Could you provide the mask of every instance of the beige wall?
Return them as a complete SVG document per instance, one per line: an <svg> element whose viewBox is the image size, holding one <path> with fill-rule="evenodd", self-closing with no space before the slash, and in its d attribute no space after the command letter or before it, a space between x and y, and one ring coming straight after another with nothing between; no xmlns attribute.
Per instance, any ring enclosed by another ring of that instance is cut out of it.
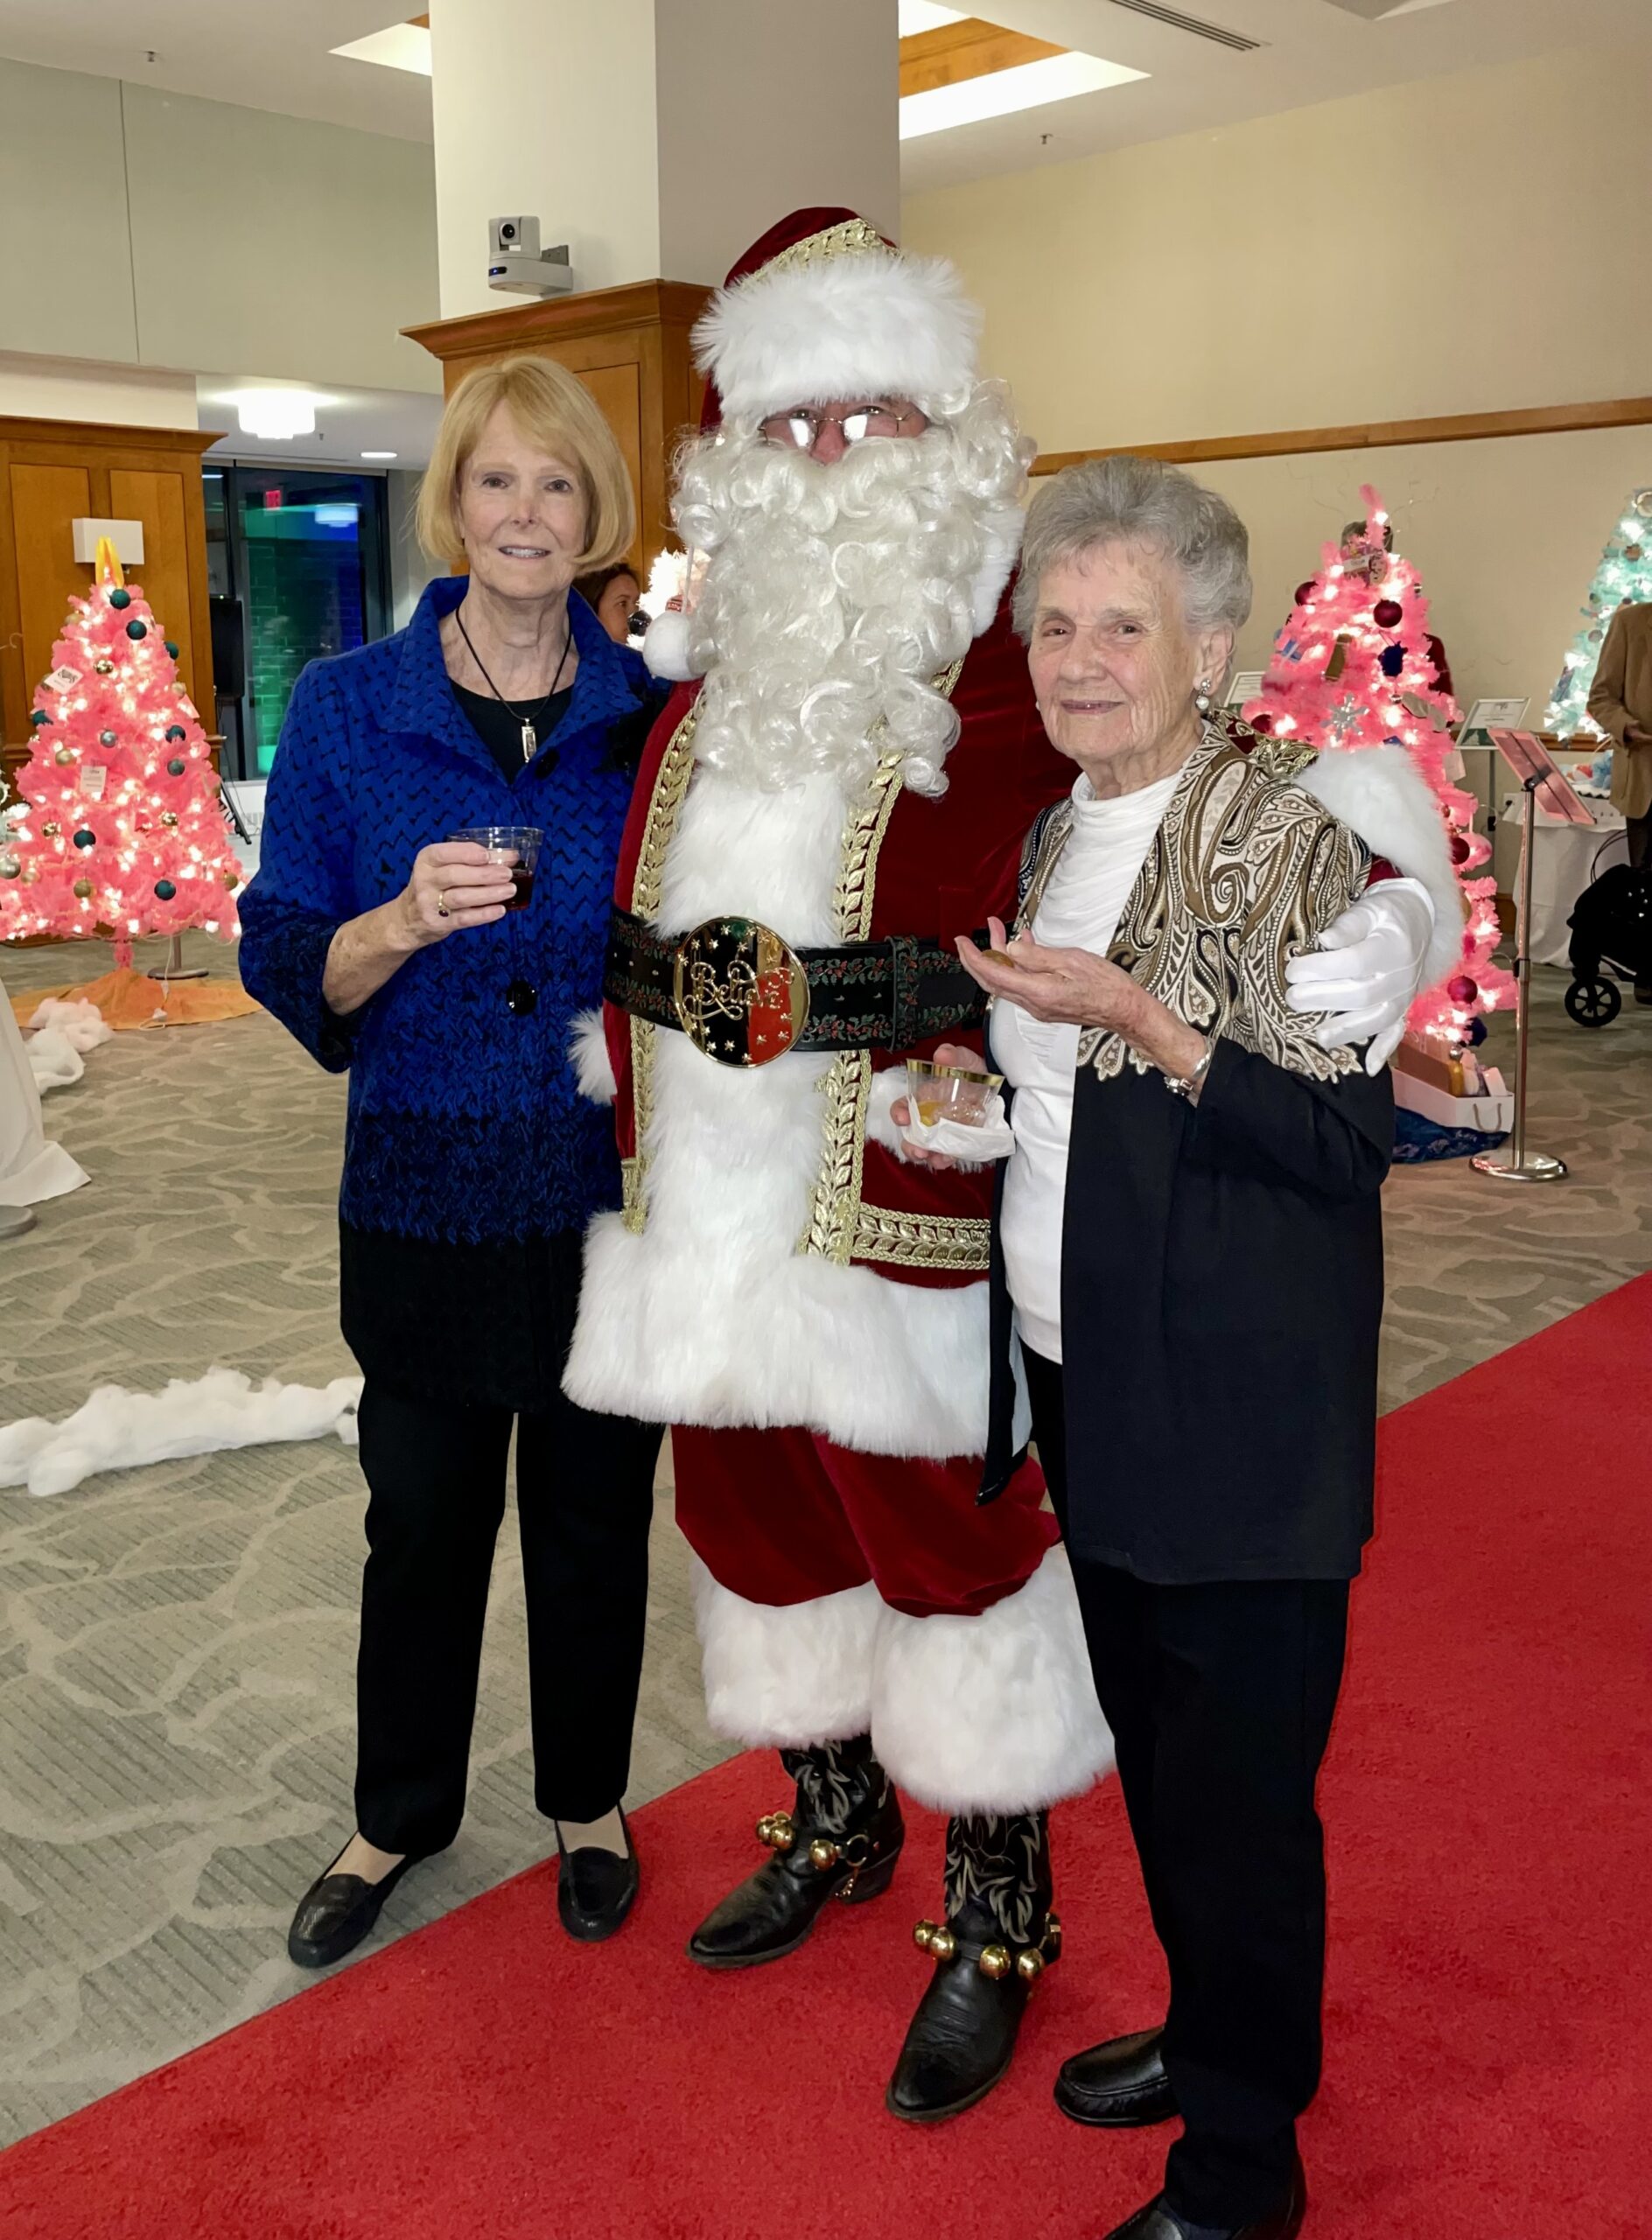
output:
<svg viewBox="0 0 1652 2240"><path fill-rule="evenodd" d="M439 390L439 368L396 329L437 314L434 188L430 150L421 144L0 60L0 352L391 388Z"/></svg>
<svg viewBox="0 0 1652 2240"><path fill-rule="evenodd" d="M1652 41L1503 65L914 198L902 212L906 244L955 257L986 312L985 362L1014 385L1026 424L1046 451L1143 443L1627 396L1652 390L1652 167L1644 156Z"/></svg>
<svg viewBox="0 0 1652 2240"><path fill-rule="evenodd" d="M199 423L194 375L0 352L0 414L126 425L195 429Z"/></svg>

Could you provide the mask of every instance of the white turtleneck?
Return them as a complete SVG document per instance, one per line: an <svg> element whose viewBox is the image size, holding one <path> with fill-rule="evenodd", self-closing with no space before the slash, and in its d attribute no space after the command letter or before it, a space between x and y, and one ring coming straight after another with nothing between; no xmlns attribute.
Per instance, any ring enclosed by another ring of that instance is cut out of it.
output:
<svg viewBox="0 0 1652 2240"><path fill-rule="evenodd" d="M1017 1152L1005 1170L1002 1214L1002 1236L1008 1283L1024 1344L1048 1361L1061 1361L1060 1276L1063 1209L1080 1031L1077 1026L1040 1023L1008 999L998 999L992 1012L991 1043L995 1061L1015 1090L1012 1116ZM1074 827L1040 903L1031 930L1040 945L1105 954L1181 774L1178 772L1150 786L1114 798L1099 799L1083 774L1073 787Z"/></svg>

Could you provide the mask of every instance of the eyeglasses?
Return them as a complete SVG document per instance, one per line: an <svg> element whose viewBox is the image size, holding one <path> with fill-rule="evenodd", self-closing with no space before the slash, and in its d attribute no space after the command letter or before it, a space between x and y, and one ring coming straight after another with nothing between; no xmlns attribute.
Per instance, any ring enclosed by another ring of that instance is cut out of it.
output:
<svg viewBox="0 0 1652 2240"><path fill-rule="evenodd" d="M760 424L760 432L772 442L787 443L802 451L813 450L825 425L837 426L846 444L853 444L869 437L895 437L908 421L917 420L928 425L927 417L914 406L901 410L889 403L861 404L841 415L802 409L769 416Z"/></svg>

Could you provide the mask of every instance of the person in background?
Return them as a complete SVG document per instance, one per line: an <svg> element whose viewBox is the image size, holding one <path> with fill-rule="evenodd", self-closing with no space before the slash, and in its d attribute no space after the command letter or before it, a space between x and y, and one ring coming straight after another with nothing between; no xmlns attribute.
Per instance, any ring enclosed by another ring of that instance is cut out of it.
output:
<svg viewBox="0 0 1652 2240"><path fill-rule="evenodd" d="M299 1903L288 1945L298 1964L326 1966L361 1942L402 1874L454 1840L464 1809L485 1614L513 1435L527 1611L536 1803L558 1830L558 1911L570 1935L594 1941L621 1925L639 1883L622 1810L642 1655L656 1426L583 1410L563 1396L560 1377L578 1302L584 1224L621 1197L611 1126L579 1092L578 1018L599 999L609 897L636 752L655 707L640 655L612 643L570 584L627 550L635 528L631 484L613 436L581 383L550 361L520 356L471 373L449 400L418 503L419 539L435 560L468 570L430 582L404 632L305 668L294 692L269 787L261 867L242 903L244 983L326 1068L351 1074L340 1207L342 1327L364 1373L359 1452L369 1493L358 1674L356 1830ZM543 836L535 886L518 906L510 855L450 836L489 826L537 829Z"/></svg>
<svg viewBox="0 0 1652 2240"><path fill-rule="evenodd" d="M1435 689L1443 695L1454 698L1452 675L1445 648L1439 637L1432 632L1424 634L1426 649L1434 670ZM1357 561L1362 550L1366 545L1368 523L1356 519L1344 525L1340 540L1342 554L1349 561ZM1383 525L1382 550L1391 554L1394 543L1392 523Z"/></svg>
<svg viewBox="0 0 1652 2240"><path fill-rule="evenodd" d="M628 562L622 561L605 569L593 571L578 579L572 588L584 599L611 638L619 644L631 643L631 621L637 610L641 590L638 576Z"/></svg>
<svg viewBox="0 0 1652 2240"><path fill-rule="evenodd" d="M1614 740L1610 799L1626 819L1628 862L1634 870L1652 869L1652 603L1627 603L1618 608L1608 626L1587 703L1588 713ZM1637 1004L1652 1005L1652 981L1636 980L1634 992Z"/></svg>

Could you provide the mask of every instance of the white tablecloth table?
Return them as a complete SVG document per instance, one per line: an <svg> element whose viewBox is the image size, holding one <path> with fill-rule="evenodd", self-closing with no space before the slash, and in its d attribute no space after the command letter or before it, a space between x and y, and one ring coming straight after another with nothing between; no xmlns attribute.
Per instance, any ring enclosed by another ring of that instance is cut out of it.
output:
<svg viewBox="0 0 1652 2240"><path fill-rule="evenodd" d="M1540 807L1536 829L1536 849L1532 869L1533 891L1530 950L1535 963L1570 969L1570 934L1568 920L1581 891L1610 865L1628 861L1624 818L1605 801L1590 800L1588 804L1597 821L1593 827L1575 826L1550 817ZM1516 826L1523 824L1524 793L1515 795L1505 803L1504 818ZM1513 893L1519 898L1524 864L1517 872Z"/></svg>
<svg viewBox="0 0 1652 2240"><path fill-rule="evenodd" d="M86 1172L60 1146L47 1140L42 1126L40 1098L22 1035L4 987L0 984L0 1207L27 1207L66 1194L88 1180Z"/></svg>

